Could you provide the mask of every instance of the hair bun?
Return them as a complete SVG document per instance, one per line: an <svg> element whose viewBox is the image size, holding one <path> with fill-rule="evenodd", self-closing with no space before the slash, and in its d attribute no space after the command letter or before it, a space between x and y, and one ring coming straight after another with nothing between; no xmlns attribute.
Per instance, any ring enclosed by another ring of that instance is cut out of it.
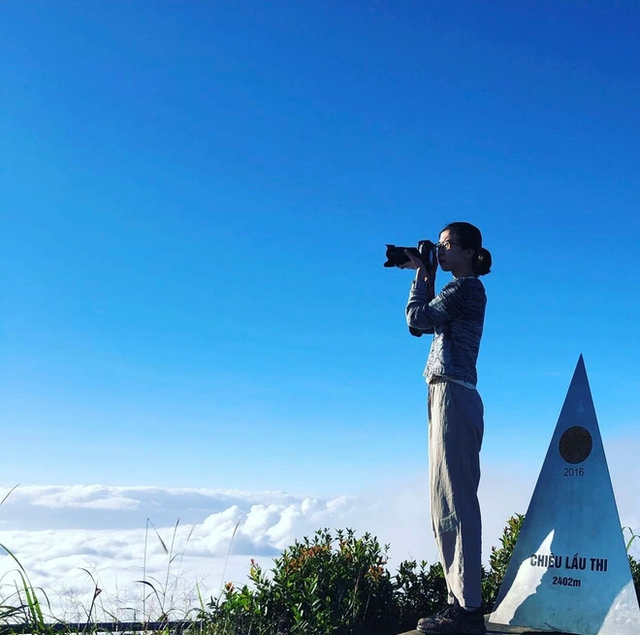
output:
<svg viewBox="0 0 640 635"><path fill-rule="evenodd" d="M478 253L476 267L476 271L477 275L485 275L491 272L492 258L490 253L486 248L481 247Z"/></svg>

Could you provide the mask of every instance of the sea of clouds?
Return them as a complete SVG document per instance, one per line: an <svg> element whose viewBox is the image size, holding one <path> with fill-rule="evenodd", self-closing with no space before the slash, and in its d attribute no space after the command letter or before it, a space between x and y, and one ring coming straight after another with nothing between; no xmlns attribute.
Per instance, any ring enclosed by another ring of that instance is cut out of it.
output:
<svg viewBox="0 0 640 635"><path fill-rule="evenodd" d="M368 491L342 496L295 495L279 491L245 491L210 489L174 489L154 487L119 487L100 485L18 486L0 506L0 543L12 553L0 549L0 598L15 604L20 565L40 595L52 607L46 611L59 619L85 621L97 586L99 590L91 618L132 620L155 619L165 610L172 619L180 619L201 602L218 596L224 583L246 584L252 558L268 571L274 558L297 539L312 535L320 528L353 528L359 536L368 531L390 546L388 566L393 573L402 559L437 560L430 531L426 472L402 480L374 482ZM515 512L525 513L538 472L516 465L484 466L480 496L483 513L485 562L493 545L497 545L506 519ZM610 448L610 467L622 523L640 532L640 471L636 459L639 444L620 443ZM0 501L11 488L0 488Z"/></svg>

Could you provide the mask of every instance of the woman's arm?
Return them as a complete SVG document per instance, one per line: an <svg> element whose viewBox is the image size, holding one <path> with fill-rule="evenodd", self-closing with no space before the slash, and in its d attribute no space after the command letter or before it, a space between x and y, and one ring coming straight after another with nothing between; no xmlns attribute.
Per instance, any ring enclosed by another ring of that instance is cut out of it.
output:
<svg viewBox="0 0 640 635"><path fill-rule="evenodd" d="M417 326L414 322L415 307L425 303L427 304L434 299L435 293L435 280L437 269L437 262L434 262L434 266L428 269L426 264L409 251L405 250L405 253L410 260L406 267L416 269L415 279L412 283L408 303L405 310L406 320L412 335L433 334L434 330L433 325L429 325Z"/></svg>
<svg viewBox="0 0 640 635"><path fill-rule="evenodd" d="M461 288L461 281L456 280L444 287L440 294L434 297L433 285L423 280L415 280L412 284L405 312L408 327L427 333L433 333L434 327L451 321L461 314L464 306L463 292Z"/></svg>

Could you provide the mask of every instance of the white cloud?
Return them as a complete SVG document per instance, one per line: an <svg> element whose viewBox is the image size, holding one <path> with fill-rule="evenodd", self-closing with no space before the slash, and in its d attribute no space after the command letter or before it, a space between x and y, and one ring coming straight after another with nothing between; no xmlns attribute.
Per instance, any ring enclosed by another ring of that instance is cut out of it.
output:
<svg viewBox="0 0 640 635"><path fill-rule="evenodd" d="M52 602L52 614L82 620L82 607L88 607L94 590L93 579L105 592L99 596L103 605L106 597L120 611L123 618L142 611L142 596L150 590L136 581L144 578L152 582L163 598L179 611L196 604L195 593L198 583L204 596L217 594L222 583L227 579L241 585L246 582L251 557L256 558L268 569L272 558L296 539L312 533L320 526L340 526L335 513L349 509L351 498L302 498L279 492L248 492L212 490L174 490L151 487L112 487L96 485L79 486L18 487L0 509L3 524L2 541L15 555L28 574L32 585L45 589ZM10 582L16 578L17 565L9 555L0 556L0 595L5 597L14 591ZM189 522L177 521L178 517L187 518Z"/></svg>

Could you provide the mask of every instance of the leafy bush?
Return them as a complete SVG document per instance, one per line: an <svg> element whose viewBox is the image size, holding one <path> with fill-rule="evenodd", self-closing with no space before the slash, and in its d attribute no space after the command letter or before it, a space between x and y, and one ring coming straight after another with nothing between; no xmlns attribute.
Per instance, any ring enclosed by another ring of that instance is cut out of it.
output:
<svg viewBox="0 0 640 635"><path fill-rule="evenodd" d="M488 572L484 572L482 584L482 595L485 611L490 611L493 607L505 575L526 515L516 513L508 519L500 540L501 547L492 546L489 561L490 569Z"/></svg>
<svg viewBox="0 0 640 635"><path fill-rule="evenodd" d="M640 604L640 561L636 560L629 554L629 562L635 589L639 604Z"/></svg>
<svg viewBox="0 0 640 635"><path fill-rule="evenodd" d="M391 576L386 568L388 546L381 547L376 538L367 533L358 539L353 530L337 531L334 537L328 529L318 531L312 539L306 538L296 542L274 561L272 576L268 576L253 560L249 577L253 587L246 586L238 589L228 582L222 596L209 604L210 611L205 616L214 635L376 635L391 635L413 629L419 618L436 612L447 603L447 589L441 565L407 560L400 563L396 576ZM498 547L492 547L488 570L483 570L482 590L483 606L486 612L492 609L514 550L525 516L516 514L508 519ZM629 560L634 583L640 600L640 563L630 555ZM627 546L633 542L633 535Z"/></svg>
<svg viewBox="0 0 640 635"><path fill-rule="evenodd" d="M388 546L381 547L376 538L367 533L358 539L353 530L337 531L334 538L328 529L317 531L313 539L305 538L296 542L276 559L270 577L252 560L249 578L252 584L239 589L228 582L221 597L211 601L206 618L214 635L391 635L414 628L419 618L436 612L446 604L448 592L441 565L407 560L400 563L397 574L392 577L386 568ZM486 611L491 609L511 557L524 517L518 513L507 521L499 548L492 548L489 572L483 571L483 603Z"/></svg>
<svg viewBox="0 0 640 635"><path fill-rule="evenodd" d="M418 617L434 612L446 602L446 586L440 565L427 566L423 561L418 569L416 562L408 561L401 563L398 574L393 579L386 568L388 546L381 547L376 538L367 533L357 539L353 530L337 531L334 538L328 529L318 530L312 540L308 538L296 542L274 561L273 575L269 578L253 560L249 576L254 588L245 585L240 590L227 583L222 597L211 602L208 620L215 635L330 635L389 635L415 627Z"/></svg>
<svg viewBox="0 0 640 635"><path fill-rule="evenodd" d="M395 633L413 629L421 617L434 614L442 608L448 601L448 593L443 570L439 562L428 567L427 561L422 561L418 568L416 561L405 561L399 564L398 572L393 580L394 588L394 612L397 616Z"/></svg>
<svg viewBox="0 0 640 635"><path fill-rule="evenodd" d="M640 605L640 561L637 560L629 553L628 558L636 593ZM630 527L626 527L622 530L628 530L631 535L626 544L627 551L628 553L635 541L640 538L640 535L633 533Z"/></svg>

